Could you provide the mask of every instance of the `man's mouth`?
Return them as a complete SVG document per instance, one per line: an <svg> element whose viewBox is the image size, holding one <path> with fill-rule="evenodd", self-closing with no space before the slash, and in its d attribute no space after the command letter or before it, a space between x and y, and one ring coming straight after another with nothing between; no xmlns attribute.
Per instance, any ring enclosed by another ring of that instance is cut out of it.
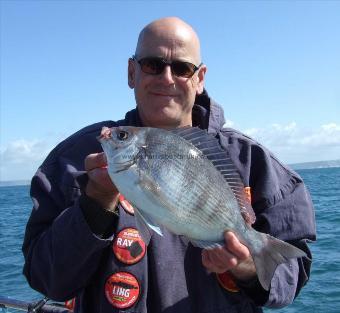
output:
<svg viewBox="0 0 340 313"><path fill-rule="evenodd" d="M174 94L164 92L160 92L154 91L156 92L151 92L152 95L163 97L170 97L172 98L177 96Z"/></svg>

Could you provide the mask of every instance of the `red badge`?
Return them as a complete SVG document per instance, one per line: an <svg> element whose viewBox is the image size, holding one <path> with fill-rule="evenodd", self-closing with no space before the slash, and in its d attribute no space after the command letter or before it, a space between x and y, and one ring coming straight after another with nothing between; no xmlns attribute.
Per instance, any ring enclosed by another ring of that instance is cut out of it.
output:
<svg viewBox="0 0 340 313"><path fill-rule="evenodd" d="M76 299L74 298L72 299L71 299L67 301L65 301L65 307L69 310L73 312L75 307L75 301Z"/></svg>
<svg viewBox="0 0 340 313"><path fill-rule="evenodd" d="M115 307L119 309L125 309L130 307L135 304L139 297L140 291L140 287L139 283L135 277L131 274L127 272L117 272L109 277L106 282L105 287L105 294L108 301Z"/></svg>
<svg viewBox="0 0 340 313"><path fill-rule="evenodd" d="M126 200L122 194L120 194L119 197L119 201L121 205L127 213L132 214L130 215L134 215L134 209L132 205Z"/></svg>
<svg viewBox="0 0 340 313"><path fill-rule="evenodd" d="M133 228L125 228L118 233L115 238L113 245L113 251L118 260L124 263L129 265L134 264L141 260L144 256L146 251L146 246L139 233L137 229Z"/></svg>
<svg viewBox="0 0 340 313"><path fill-rule="evenodd" d="M220 274L216 274L217 278L218 281L223 288L231 292L238 292L239 290L239 289L234 280L232 275L231 275L228 271Z"/></svg>

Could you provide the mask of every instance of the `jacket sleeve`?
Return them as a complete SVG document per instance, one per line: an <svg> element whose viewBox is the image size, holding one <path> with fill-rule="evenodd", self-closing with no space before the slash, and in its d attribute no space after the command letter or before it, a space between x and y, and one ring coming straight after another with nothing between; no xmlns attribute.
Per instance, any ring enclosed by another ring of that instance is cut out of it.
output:
<svg viewBox="0 0 340 313"><path fill-rule="evenodd" d="M309 279L312 258L307 242L316 240L315 218L312 201L307 189L299 175L282 164L266 149L250 138L234 130L228 129L221 132L220 138L222 146L226 149L238 170L245 185L251 187L252 195L252 206L256 216L256 220L253 226L258 231L270 234L275 237L293 244L306 252L307 257L294 259L277 267L271 282L271 286L268 292L263 289L257 279L249 284L240 286L243 290L256 304L271 307L282 307L291 303Z"/></svg>
<svg viewBox="0 0 340 313"><path fill-rule="evenodd" d="M34 176L31 183L31 196L33 203L33 208L26 229L23 247L23 252L25 260L23 272L32 288L57 301L63 301L74 297L83 287L87 285L100 265L104 250L111 244L113 230L107 238L101 236L94 231L96 223L95 219L100 215L89 215L80 205L82 184L79 179L83 176L84 159L86 155L101 151L100 146L95 137L100 131L100 126L96 125L85 129L69 138L57 146L50 154Z"/></svg>
<svg viewBox="0 0 340 313"><path fill-rule="evenodd" d="M81 288L86 285L99 266L103 249L109 245L113 238L103 239L93 233L85 219L77 199L71 204L64 206L65 198L57 185L50 180L42 171L38 170L32 181L31 190L31 196L34 204L32 212L26 228L23 250L25 260L24 273L31 287L57 301L64 301L74 297ZM75 190L76 195L80 190Z"/></svg>
<svg viewBox="0 0 340 313"><path fill-rule="evenodd" d="M290 184L280 191L284 190L281 197L276 196L272 198L273 204L269 200L267 208L261 201L261 209L254 227L263 232L272 234L273 236L290 243L296 246L305 252L307 256L303 258L293 259L286 263L279 265L275 273L271 283L270 293L265 305L269 307L282 307L291 303L309 279L312 260L312 256L307 243L316 239L314 212L312 202L306 187L300 178L296 176L291 180ZM259 210L259 204L254 203L254 207Z"/></svg>

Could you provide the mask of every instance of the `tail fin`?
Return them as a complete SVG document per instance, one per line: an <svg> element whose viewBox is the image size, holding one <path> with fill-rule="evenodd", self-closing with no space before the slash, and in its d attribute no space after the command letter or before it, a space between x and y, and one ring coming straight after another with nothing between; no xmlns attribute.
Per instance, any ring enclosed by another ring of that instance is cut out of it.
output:
<svg viewBox="0 0 340 313"><path fill-rule="evenodd" d="M287 262L289 259L306 256L306 253L290 244L263 233L259 233L262 237L262 241L265 243L263 247L260 251L252 251L252 255L255 265L258 277L260 282L262 286L265 290L269 290L271 281L273 276L276 269L279 264Z"/></svg>

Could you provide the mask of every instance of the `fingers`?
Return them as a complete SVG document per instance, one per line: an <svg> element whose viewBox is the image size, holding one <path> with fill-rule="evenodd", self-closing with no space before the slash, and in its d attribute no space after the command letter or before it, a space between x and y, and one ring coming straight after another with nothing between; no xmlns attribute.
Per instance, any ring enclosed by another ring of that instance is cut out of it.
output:
<svg viewBox="0 0 340 313"><path fill-rule="evenodd" d="M224 235L225 241L225 245L211 249L204 249L202 252L202 263L209 271L218 273L222 273L229 270L236 268L243 262L247 261L251 258L250 254L249 249L238 240L234 233L230 232L226 232Z"/></svg>
<svg viewBox="0 0 340 313"><path fill-rule="evenodd" d="M239 241L235 234L229 231L224 234L226 248L241 261L242 261L250 257L250 253L248 248Z"/></svg>
<svg viewBox="0 0 340 313"><path fill-rule="evenodd" d="M97 168L106 167L107 165L107 160L104 152L100 153L97 153L91 154L86 157L84 162L85 164L85 169L86 171L90 171L93 169Z"/></svg>
<svg viewBox="0 0 340 313"><path fill-rule="evenodd" d="M114 186L108 174L107 169L107 162L106 157L104 153L93 153L95 154L91 154L86 157L84 162L85 170L87 171L89 179L97 188L105 190L111 190L115 187Z"/></svg>
<svg viewBox="0 0 340 313"><path fill-rule="evenodd" d="M107 161L106 157L104 153L95 153L87 156L84 161L84 166L89 178L85 191L88 196L94 199L101 204L104 208L115 208L119 193L116 187L113 183L108 173L107 166Z"/></svg>
<svg viewBox="0 0 340 313"><path fill-rule="evenodd" d="M206 249L202 251L202 262L203 264L209 271L218 273L222 273L236 266L238 262L237 258L231 254L223 247L217 247L219 248L210 249Z"/></svg>
<svg viewBox="0 0 340 313"><path fill-rule="evenodd" d="M109 176L106 168L95 168L87 172L88 174L89 182L93 183L97 188L98 189L102 189L103 192L108 191L115 189L115 187L112 181Z"/></svg>

